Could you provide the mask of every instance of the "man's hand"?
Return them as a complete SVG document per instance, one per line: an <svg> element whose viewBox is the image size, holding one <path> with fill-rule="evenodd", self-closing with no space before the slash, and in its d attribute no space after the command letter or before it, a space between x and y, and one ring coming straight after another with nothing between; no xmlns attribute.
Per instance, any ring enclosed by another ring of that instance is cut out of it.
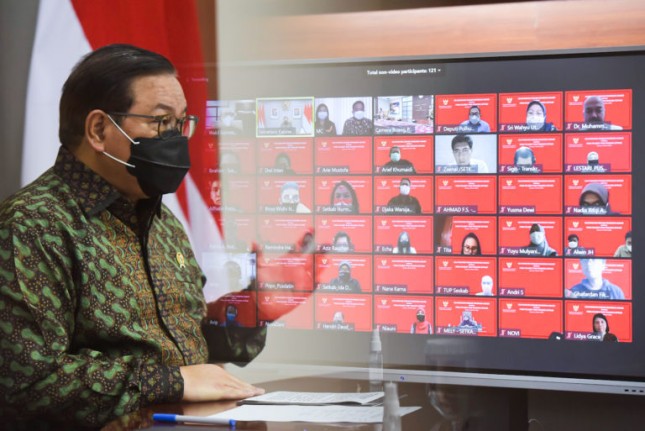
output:
<svg viewBox="0 0 645 431"><path fill-rule="evenodd" d="M213 364L202 364L200 365L183 366L179 368L184 381L184 390L183 401L195 402L204 401L213 401L229 399L241 399L264 394L264 389L255 387L236 378L221 367Z"/></svg>

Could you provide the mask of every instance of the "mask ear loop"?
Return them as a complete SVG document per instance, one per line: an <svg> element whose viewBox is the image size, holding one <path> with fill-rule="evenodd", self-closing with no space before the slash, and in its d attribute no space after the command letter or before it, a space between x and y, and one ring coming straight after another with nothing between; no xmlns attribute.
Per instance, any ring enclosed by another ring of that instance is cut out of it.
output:
<svg viewBox="0 0 645 431"><path fill-rule="evenodd" d="M107 116L110 120L115 126L133 145L139 145L140 143L141 142L135 141L134 141L115 121L109 114L106 114ZM119 159L105 151L103 151L103 154L115 161L121 164L131 168L136 168L136 166Z"/></svg>

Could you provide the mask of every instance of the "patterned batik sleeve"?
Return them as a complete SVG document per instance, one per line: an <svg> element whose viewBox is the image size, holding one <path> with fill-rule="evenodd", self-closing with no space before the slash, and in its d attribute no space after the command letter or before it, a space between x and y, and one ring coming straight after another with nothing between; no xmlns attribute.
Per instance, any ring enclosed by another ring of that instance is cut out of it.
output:
<svg viewBox="0 0 645 431"><path fill-rule="evenodd" d="M39 234L37 230L26 226L0 227L0 418L46 417L51 421L64 421L68 425L99 425L114 417L135 410L148 403L180 400L183 392L183 382L178 367L166 367L142 360L133 355L114 357L103 352L74 346L74 334L76 329L75 312L81 305L75 282L73 259L65 249L63 238L51 233Z"/></svg>

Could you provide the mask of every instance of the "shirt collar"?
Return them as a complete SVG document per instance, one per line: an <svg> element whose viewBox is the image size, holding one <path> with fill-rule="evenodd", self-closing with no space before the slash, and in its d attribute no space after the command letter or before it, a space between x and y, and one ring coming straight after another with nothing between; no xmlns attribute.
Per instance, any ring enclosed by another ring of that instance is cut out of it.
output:
<svg viewBox="0 0 645 431"><path fill-rule="evenodd" d="M161 213L161 198L142 200L136 205L124 197L117 189L75 157L66 147L61 146L54 167L54 172L68 184L74 192L75 199L84 212L89 216L94 216L106 209L135 231L140 231L141 218L148 218Z"/></svg>

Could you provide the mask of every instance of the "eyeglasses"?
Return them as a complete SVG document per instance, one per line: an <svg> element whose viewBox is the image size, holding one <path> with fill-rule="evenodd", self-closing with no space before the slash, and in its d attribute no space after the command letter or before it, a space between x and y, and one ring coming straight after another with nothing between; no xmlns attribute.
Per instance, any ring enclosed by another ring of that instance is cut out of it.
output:
<svg viewBox="0 0 645 431"><path fill-rule="evenodd" d="M157 137L161 138L164 133L170 131L177 131L183 136L190 138L195 132L197 123L199 119L197 116L190 115L180 118L176 118L170 114L162 115L149 115L129 113L112 112L108 115L120 117L133 117L142 118L150 120L150 123L156 123L157 133Z"/></svg>

